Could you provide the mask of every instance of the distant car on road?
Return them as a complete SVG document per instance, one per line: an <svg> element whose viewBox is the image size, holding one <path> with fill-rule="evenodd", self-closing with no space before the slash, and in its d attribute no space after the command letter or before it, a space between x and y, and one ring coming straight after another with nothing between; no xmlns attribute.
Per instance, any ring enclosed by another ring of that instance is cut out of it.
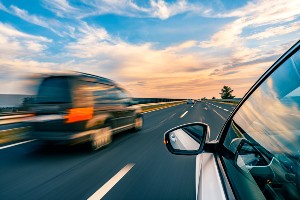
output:
<svg viewBox="0 0 300 200"><path fill-rule="evenodd" d="M192 99L188 99L187 102L187 104L193 104L193 100Z"/></svg>
<svg viewBox="0 0 300 200"><path fill-rule="evenodd" d="M112 135L121 131L130 129L137 130L141 129L143 125L143 117L140 108L135 103L125 90L113 81L102 77L81 73L61 75L49 75L43 78L39 87L35 102L31 107L35 115L31 122L33 131L29 135L30 138L55 144L70 144L87 143L93 151L110 143L112 139Z"/></svg>
<svg viewBox="0 0 300 200"><path fill-rule="evenodd" d="M276 61L271 67L252 87L246 94L226 121L216 140L210 138L210 129L208 125L201 122L182 125L165 132L164 142L171 153L182 155L197 155L196 162L196 199L245 199L249 200L262 199L299 199L300 195L300 101L300 40L295 45Z"/></svg>

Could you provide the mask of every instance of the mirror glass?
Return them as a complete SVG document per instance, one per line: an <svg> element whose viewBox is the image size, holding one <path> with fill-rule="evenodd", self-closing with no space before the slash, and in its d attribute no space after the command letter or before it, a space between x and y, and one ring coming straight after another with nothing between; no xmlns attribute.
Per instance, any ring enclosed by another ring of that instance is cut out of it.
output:
<svg viewBox="0 0 300 200"><path fill-rule="evenodd" d="M181 127L177 129L176 129L169 133L169 140L171 145L174 150L199 150L201 142L202 142L204 131L204 127L200 125L188 125L190 126Z"/></svg>

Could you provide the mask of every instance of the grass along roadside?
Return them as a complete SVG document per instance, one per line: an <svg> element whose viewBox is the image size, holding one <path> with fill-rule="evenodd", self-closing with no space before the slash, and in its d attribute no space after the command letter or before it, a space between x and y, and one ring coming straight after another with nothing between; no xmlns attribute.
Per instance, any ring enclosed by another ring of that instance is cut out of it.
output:
<svg viewBox="0 0 300 200"><path fill-rule="evenodd" d="M10 143L12 142L19 141L24 139L24 135L30 130L30 127L28 125L27 127L13 128L14 129L1 130L0 133L0 144Z"/></svg>

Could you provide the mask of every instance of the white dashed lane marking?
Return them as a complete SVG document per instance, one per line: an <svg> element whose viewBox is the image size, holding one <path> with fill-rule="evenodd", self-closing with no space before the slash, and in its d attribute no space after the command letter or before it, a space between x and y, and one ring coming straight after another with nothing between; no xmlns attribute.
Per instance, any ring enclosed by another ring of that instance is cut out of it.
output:
<svg viewBox="0 0 300 200"><path fill-rule="evenodd" d="M183 118L188 112L189 111L185 111L180 117L181 118Z"/></svg>
<svg viewBox="0 0 300 200"><path fill-rule="evenodd" d="M120 181L131 169L131 168L135 165L131 163L129 164L128 164L124 167L114 176L100 188L90 197L89 196L88 200L98 200L102 198L110 191L112 187Z"/></svg>

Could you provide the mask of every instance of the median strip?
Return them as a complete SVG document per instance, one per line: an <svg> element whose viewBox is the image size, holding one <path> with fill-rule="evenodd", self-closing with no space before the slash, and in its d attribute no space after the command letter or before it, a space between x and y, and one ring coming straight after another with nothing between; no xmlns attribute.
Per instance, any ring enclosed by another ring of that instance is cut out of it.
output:
<svg viewBox="0 0 300 200"><path fill-rule="evenodd" d="M110 191L112 187L120 181L131 169L135 164L129 163L131 164L128 164L124 167L114 176L100 188L90 197L89 196L88 200L98 200L102 198Z"/></svg>

